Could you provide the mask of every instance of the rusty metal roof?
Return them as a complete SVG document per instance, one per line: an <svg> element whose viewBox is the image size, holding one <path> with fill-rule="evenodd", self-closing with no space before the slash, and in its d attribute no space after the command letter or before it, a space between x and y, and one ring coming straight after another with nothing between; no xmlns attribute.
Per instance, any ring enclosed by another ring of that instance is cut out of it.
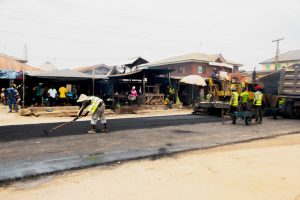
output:
<svg viewBox="0 0 300 200"><path fill-rule="evenodd" d="M14 57L8 56L4 54L0 54L0 69L5 70L11 70L18 71L22 71L22 70L24 66L24 71L40 71L40 69L36 68L20 62L14 59Z"/></svg>

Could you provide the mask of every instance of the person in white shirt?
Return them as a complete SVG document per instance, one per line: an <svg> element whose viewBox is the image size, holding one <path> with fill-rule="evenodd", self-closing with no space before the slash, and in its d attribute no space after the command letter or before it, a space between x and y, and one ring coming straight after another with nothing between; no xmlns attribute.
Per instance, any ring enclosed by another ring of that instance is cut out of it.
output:
<svg viewBox="0 0 300 200"><path fill-rule="evenodd" d="M52 85L48 91L49 101L49 106L51 107L56 105L56 101L57 91Z"/></svg>

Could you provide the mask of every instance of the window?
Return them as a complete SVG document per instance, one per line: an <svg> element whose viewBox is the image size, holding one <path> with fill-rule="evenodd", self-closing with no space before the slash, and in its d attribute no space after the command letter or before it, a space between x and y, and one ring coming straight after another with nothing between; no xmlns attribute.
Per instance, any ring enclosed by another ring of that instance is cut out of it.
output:
<svg viewBox="0 0 300 200"><path fill-rule="evenodd" d="M265 67L266 70L270 70L270 64L266 64Z"/></svg>
<svg viewBox="0 0 300 200"><path fill-rule="evenodd" d="M204 66L198 66L198 74L202 74L204 72L203 67Z"/></svg>
<svg viewBox="0 0 300 200"><path fill-rule="evenodd" d="M178 71L178 73L185 73L185 70L183 66L179 66Z"/></svg>
<svg viewBox="0 0 300 200"><path fill-rule="evenodd" d="M281 69L282 67L280 63L277 64L277 69Z"/></svg>

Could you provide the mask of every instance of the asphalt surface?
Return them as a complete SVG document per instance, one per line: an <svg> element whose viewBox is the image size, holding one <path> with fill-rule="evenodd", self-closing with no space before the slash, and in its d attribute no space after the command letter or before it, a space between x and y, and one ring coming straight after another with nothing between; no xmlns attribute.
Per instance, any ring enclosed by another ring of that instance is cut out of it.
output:
<svg viewBox="0 0 300 200"><path fill-rule="evenodd" d="M247 141L260 138L272 137L285 134L300 132L299 121L291 120L277 120L277 121L266 119L262 125L257 125L245 126L243 122L239 122L235 126L228 123L223 124L221 118L215 117L208 117L188 115L152 117L125 119L112 119L108 121L108 125L111 131L107 134L103 133L91 135L93 134L86 134L90 127L89 121L74 122L54 131L49 136L45 136L43 130L48 130L62 123L54 123L27 125L5 126L0 126L0 182L4 182L18 179L67 170L106 164L133 159L148 157L159 157L167 154L196 149L200 149L213 147L221 145ZM100 133L100 123L97 128Z"/></svg>

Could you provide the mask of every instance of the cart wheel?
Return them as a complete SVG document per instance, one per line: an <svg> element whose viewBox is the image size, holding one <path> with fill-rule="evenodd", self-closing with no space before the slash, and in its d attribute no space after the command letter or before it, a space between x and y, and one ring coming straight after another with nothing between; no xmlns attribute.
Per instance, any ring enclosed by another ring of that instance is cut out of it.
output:
<svg viewBox="0 0 300 200"><path fill-rule="evenodd" d="M250 125L251 123L251 117L246 117L245 119L245 123L246 125Z"/></svg>

